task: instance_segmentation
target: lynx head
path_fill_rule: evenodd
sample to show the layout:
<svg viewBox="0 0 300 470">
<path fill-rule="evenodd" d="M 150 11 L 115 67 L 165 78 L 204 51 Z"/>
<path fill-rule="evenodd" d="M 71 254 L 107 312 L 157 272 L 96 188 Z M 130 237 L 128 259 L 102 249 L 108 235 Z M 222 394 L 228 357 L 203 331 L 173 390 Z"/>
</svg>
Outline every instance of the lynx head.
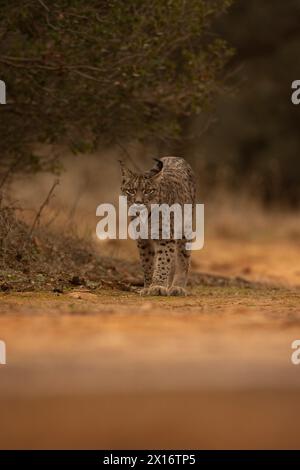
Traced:
<svg viewBox="0 0 300 470">
<path fill-rule="evenodd" d="M 122 194 L 127 197 L 128 202 L 130 205 L 135 204 L 144 204 L 146 207 L 152 204 L 159 203 L 158 197 L 159 199 L 160 180 L 163 164 L 160 160 L 156 160 L 156 166 L 148 172 L 141 174 L 137 174 L 128 169 L 122 161 L 120 161 L 121 171 L 122 176 L 121 189 Z"/>
</svg>

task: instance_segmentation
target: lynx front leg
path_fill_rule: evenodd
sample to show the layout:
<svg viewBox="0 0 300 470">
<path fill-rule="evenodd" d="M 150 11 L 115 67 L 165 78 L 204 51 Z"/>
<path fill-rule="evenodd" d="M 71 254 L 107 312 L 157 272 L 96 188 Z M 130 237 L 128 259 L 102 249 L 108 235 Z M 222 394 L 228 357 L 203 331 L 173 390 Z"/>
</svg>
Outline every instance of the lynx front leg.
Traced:
<svg viewBox="0 0 300 470">
<path fill-rule="evenodd" d="M 153 272 L 154 264 L 154 248 L 151 241 L 143 239 L 137 239 L 137 245 L 139 250 L 140 258 L 143 270 L 144 276 L 144 288 L 141 293 L 145 293 L 150 285 L 152 281 Z"/>
<path fill-rule="evenodd" d="M 173 253 L 172 254 L 174 244 L 173 241 L 165 240 L 155 242 L 155 255 L 154 268 L 152 282 L 145 295 L 158 295 L 165 296 L 169 295 L 168 292 L 168 285 L 171 273 Z"/>
<path fill-rule="evenodd" d="M 174 277 L 172 286 L 169 289 L 169 295 L 176 296 L 187 295 L 185 287 L 186 287 L 189 269 L 191 252 L 190 250 L 186 250 L 185 246 L 186 240 L 185 239 L 181 240 L 178 240 L 176 244 L 176 271 Z"/>
</svg>

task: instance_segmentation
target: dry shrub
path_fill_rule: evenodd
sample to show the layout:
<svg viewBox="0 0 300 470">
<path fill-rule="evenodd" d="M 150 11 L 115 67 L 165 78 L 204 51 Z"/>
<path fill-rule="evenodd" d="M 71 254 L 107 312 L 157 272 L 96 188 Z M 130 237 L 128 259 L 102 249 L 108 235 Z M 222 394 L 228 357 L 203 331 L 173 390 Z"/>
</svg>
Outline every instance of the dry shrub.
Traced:
<svg viewBox="0 0 300 470">
<path fill-rule="evenodd" d="M 129 290 L 131 285 L 141 283 L 140 275 L 132 274 L 137 272 L 137 266 L 120 260 L 116 260 L 99 255 L 92 243 L 73 234 L 63 234 L 38 226 L 31 234 L 31 227 L 19 218 L 16 213 L 16 209 L 12 206 L 5 205 L 0 208 L 0 284 L 2 291 L 16 290 L 20 291 L 43 290 L 53 290 L 59 293 L 74 286 L 95 289 L 106 287 L 116 287 Z"/>
</svg>

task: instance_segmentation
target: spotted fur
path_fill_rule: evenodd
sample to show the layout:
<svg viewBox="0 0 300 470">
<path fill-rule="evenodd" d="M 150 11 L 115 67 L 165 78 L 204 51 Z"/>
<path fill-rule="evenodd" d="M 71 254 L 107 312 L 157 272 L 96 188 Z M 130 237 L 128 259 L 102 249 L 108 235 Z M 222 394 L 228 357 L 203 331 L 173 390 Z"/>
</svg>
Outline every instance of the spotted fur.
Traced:
<svg viewBox="0 0 300 470">
<path fill-rule="evenodd" d="M 122 194 L 127 196 L 128 204 L 144 204 L 150 213 L 150 204 L 166 204 L 170 205 L 176 204 L 195 204 L 195 181 L 191 167 L 183 158 L 173 157 L 164 157 L 156 162 L 156 166 L 148 172 L 143 174 L 137 174 L 129 171 L 121 161 L 122 181 L 121 188 Z M 172 231 L 169 239 L 147 240 L 141 239 L 137 240 L 137 244 L 144 274 L 144 288 L 141 292 L 142 295 L 186 295 L 186 287 L 190 262 L 190 251 L 185 248 L 186 239 L 174 240 Z"/>
</svg>

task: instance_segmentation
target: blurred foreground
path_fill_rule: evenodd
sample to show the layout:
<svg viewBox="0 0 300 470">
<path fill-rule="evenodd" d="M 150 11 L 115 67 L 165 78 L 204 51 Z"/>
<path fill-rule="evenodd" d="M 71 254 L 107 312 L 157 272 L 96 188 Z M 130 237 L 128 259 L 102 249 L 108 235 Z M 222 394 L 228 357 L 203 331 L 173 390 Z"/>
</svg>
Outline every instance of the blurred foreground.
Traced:
<svg viewBox="0 0 300 470">
<path fill-rule="evenodd" d="M 280 236 L 270 239 L 266 234 L 255 240 L 234 240 L 228 233 L 208 240 L 205 250 L 194 255 L 193 268 L 232 277 L 232 285 L 195 286 L 188 298 L 140 298 L 137 293 L 106 289 L 93 293 L 83 288 L 74 289 L 61 295 L 50 293 L 13 293 L 1 295 L 0 314 L 0 335 L 7 345 L 7 365 L 0 368 L 1 421 L 0 448 L 273 448 L 300 448 L 298 432 L 300 377 L 300 367 L 291 363 L 291 342 L 300 337 L 299 245 L 296 239 Z M 252 282 L 244 286 L 234 280 L 240 275 Z"/>
</svg>

